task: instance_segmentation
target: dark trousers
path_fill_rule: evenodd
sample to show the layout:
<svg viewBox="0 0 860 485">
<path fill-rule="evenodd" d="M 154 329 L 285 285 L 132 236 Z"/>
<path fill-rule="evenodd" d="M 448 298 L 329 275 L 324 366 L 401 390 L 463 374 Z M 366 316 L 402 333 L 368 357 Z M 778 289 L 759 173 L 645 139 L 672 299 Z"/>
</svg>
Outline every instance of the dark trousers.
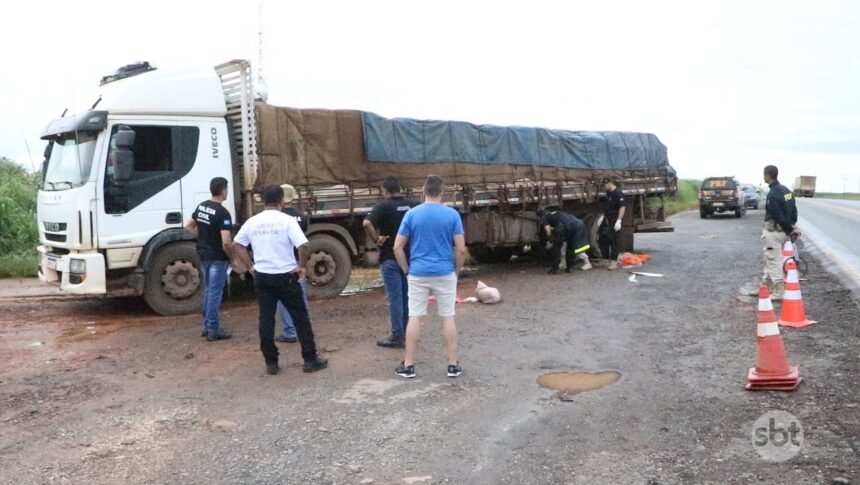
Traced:
<svg viewBox="0 0 860 485">
<path fill-rule="evenodd" d="M 565 235 L 559 238 L 554 238 L 551 251 L 552 263 L 554 268 L 559 268 L 562 256 L 562 248 L 565 243 L 567 243 L 565 254 L 565 259 L 567 268 L 573 268 L 575 260 L 575 246 L 576 242 L 573 234 Z"/>
<path fill-rule="evenodd" d="M 313 361 L 317 355 L 316 346 L 307 308 L 304 301 L 303 292 L 296 275 L 291 273 L 281 274 L 267 274 L 257 272 L 254 276 L 254 281 L 259 303 L 259 326 L 260 348 L 267 364 L 278 364 L 278 350 L 274 342 L 275 313 L 279 301 L 285 306 L 293 321 L 301 348 L 302 356 L 305 361 Z"/>
<path fill-rule="evenodd" d="M 616 218 L 612 218 L 604 217 L 603 221 L 598 231 L 599 235 L 598 241 L 603 258 L 613 260 L 617 260 L 619 255 L 618 240 L 618 232 L 614 231 L 614 226 Z M 611 223 L 609 222 L 611 218 Z"/>
</svg>

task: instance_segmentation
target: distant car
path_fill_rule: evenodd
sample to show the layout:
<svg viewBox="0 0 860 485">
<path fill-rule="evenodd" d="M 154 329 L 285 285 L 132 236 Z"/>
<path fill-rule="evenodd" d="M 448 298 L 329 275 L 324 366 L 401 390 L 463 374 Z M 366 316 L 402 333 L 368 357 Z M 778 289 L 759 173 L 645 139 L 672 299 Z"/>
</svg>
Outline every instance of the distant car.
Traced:
<svg viewBox="0 0 860 485">
<path fill-rule="evenodd" d="M 761 196 L 761 191 L 756 187 L 752 185 L 745 184 L 740 186 L 745 195 L 745 204 L 746 208 L 750 208 L 758 210 L 760 206 L 759 203 Z"/>
<path fill-rule="evenodd" d="M 746 211 L 746 195 L 740 188 L 740 186 L 734 177 L 712 177 L 704 179 L 699 193 L 700 213 L 701 218 L 706 218 L 716 213 L 733 212 L 736 218 L 742 217 Z"/>
</svg>

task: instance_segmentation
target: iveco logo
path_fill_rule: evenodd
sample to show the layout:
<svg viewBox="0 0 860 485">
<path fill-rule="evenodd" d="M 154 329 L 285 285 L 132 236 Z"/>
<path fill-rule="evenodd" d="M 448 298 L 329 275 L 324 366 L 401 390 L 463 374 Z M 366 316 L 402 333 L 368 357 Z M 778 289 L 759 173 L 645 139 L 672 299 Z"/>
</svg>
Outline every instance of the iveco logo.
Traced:
<svg viewBox="0 0 860 485">
<path fill-rule="evenodd" d="M 210 131 L 211 135 L 212 158 L 218 158 L 219 154 L 217 134 L 217 129 L 213 126 Z"/>
<path fill-rule="evenodd" d="M 61 231 L 61 227 L 60 223 L 54 222 L 44 222 L 44 226 L 46 231 L 57 232 Z"/>
</svg>

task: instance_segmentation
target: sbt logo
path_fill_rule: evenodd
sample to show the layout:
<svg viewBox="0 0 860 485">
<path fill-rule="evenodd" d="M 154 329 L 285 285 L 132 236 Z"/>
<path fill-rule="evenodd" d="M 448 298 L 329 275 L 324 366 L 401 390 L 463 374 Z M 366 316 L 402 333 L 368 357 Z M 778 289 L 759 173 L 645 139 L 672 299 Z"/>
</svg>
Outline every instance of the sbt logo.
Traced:
<svg viewBox="0 0 860 485">
<path fill-rule="evenodd" d="M 760 456 L 767 461 L 782 462 L 790 459 L 797 455 L 802 448 L 804 438 L 802 425 L 796 417 L 785 411 L 778 410 L 768 412 L 759 417 L 753 425 L 751 440 L 754 447 Z"/>
</svg>

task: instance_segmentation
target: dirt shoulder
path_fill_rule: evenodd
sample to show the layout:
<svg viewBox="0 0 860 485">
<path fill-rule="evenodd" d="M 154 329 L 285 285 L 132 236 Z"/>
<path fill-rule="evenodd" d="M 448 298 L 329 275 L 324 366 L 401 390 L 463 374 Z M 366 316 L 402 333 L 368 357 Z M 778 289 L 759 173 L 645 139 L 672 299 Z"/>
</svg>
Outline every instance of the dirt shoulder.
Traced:
<svg viewBox="0 0 860 485">
<path fill-rule="evenodd" d="M 437 317 L 426 322 L 415 380 L 401 380 L 392 373 L 401 352 L 375 347 L 375 340 L 386 332 L 387 308 L 382 290 L 311 304 L 318 344 L 331 360 L 331 368 L 318 374 L 302 374 L 298 347 L 281 343 L 283 374 L 266 377 L 256 335 L 256 305 L 251 301 L 232 301 L 225 306 L 223 319 L 236 338 L 211 344 L 199 337 L 199 317 L 156 317 L 136 300 L 53 301 L 30 298 L 0 299 L 0 482 L 187 483 L 460 483 L 827 483 L 835 478 L 860 479 L 860 352 L 860 309 L 849 293 L 813 259 L 803 289 L 808 314 L 821 322 L 805 328 L 781 330 L 789 358 L 806 380 L 795 393 L 752 393 L 744 390 L 746 372 L 756 359 L 755 299 L 739 296 L 737 291 L 759 273 L 758 236 L 761 212 L 751 210 L 745 218 L 702 220 L 690 212 L 675 217 L 676 234 L 640 235 L 636 244 L 654 258 L 642 270 L 666 275 L 629 282 L 627 273 L 598 270 L 554 277 L 527 261 L 481 267 L 461 280 L 461 296 L 469 296 L 478 278 L 500 289 L 505 301 L 497 306 L 458 305 L 463 377 L 448 380 Z M 753 422 L 768 410 L 783 409 L 798 417 L 806 434 L 802 452 L 790 461 L 774 464 L 760 459 L 750 441 Z M 537 377 L 546 372 L 591 372 L 620 371 L 622 379 L 598 390 L 564 397 L 537 385 Z"/>
</svg>

